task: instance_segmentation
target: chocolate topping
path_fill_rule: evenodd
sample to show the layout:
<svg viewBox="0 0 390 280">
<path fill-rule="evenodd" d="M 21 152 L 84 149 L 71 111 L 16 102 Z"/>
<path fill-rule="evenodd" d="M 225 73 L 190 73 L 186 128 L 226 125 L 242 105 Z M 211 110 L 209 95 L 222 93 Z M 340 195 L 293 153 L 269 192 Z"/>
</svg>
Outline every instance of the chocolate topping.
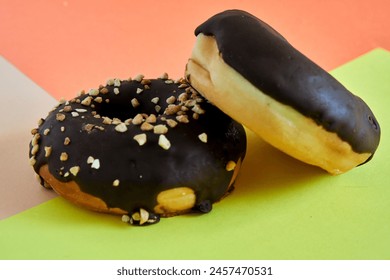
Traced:
<svg viewBox="0 0 390 280">
<path fill-rule="evenodd" d="M 130 213 L 141 208 L 152 212 L 157 203 L 156 197 L 162 191 L 178 187 L 185 187 L 193 189 L 196 195 L 196 205 L 209 201 L 214 202 L 220 199 L 227 191 L 234 172 L 224 169 L 230 161 L 237 162 L 245 157 L 246 145 L 246 137 L 243 127 L 209 103 L 186 84 L 183 80 L 174 82 L 168 79 L 143 80 L 143 76 L 137 76 L 137 80 L 109 80 L 105 86 L 83 93 L 70 101 L 59 104 L 34 131 L 34 136 L 30 146 L 30 161 L 38 175 L 41 167 L 47 164 L 50 172 L 56 179 L 62 182 L 75 181 L 83 192 L 102 199 L 109 208 L 120 208 Z M 167 114 L 170 105 L 178 106 L 179 110 L 174 113 Z M 198 118 L 193 118 L 193 109 L 197 104 L 199 113 Z M 201 134 L 207 134 L 207 143 L 198 139 Z M 180 122 L 175 119 L 185 115 L 187 122 Z M 156 104 L 160 109 L 156 113 Z M 138 100 L 134 107 L 134 99 Z M 158 96 L 158 100 L 151 101 Z"/>
<path fill-rule="evenodd" d="M 195 35 L 202 33 L 207 36 L 214 36 L 223 60 L 251 83 L 263 92 L 278 101 L 295 109 L 305 116 L 309 117 L 328 131 L 337 133 L 340 138 L 350 144 L 355 152 L 362 153 L 367 152 L 373 154 L 378 146 L 380 137 L 380 127 L 369 107 L 358 97 L 354 95 L 329 74 L 293 47 L 274 29 L 254 16 L 244 11 L 236 10 L 228 10 L 212 17 L 195 29 Z"/>
</svg>

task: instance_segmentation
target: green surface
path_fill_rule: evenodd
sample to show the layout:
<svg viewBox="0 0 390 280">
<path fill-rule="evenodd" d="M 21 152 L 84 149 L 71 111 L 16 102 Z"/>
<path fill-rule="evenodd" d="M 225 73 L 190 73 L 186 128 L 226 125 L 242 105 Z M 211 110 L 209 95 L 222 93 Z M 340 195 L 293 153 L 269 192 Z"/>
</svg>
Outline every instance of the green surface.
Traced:
<svg viewBox="0 0 390 280">
<path fill-rule="evenodd" d="M 0 221 L 0 259 L 390 259 L 390 188 L 387 178 L 390 174 L 390 145 L 388 124 L 390 119 L 390 52 L 377 49 L 331 72 L 346 86 L 365 100 L 373 110 L 382 128 L 381 144 L 373 160 L 369 163 L 342 175 L 332 176 L 315 167 L 303 164 L 277 151 L 249 132 L 248 154 L 233 194 L 214 206 L 214 210 L 208 215 L 190 215 L 164 219 L 157 225 L 146 227 L 131 227 L 121 222 L 119 217 L 94 213 L 76 207 L 61 198 L 57 198 L 14 216 Z M 31 187 L 39 187 L 32 179 Z"/>
</svg>

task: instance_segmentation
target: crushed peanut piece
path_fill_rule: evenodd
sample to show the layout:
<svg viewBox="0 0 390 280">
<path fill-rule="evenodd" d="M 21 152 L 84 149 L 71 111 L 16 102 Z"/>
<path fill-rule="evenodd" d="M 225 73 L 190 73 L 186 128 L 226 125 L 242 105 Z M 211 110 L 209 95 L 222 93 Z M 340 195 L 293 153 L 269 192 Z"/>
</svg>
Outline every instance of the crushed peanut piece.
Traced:
<svg viewBox="0 0 390 280">
<path fill-rule="evenodd" d="M 66 116 L 65 115 L 61 113 L 57 113 L 56 116 L 56 120 L 61 121 L 65 120 Z"/>
<path fill-rule="evenodd" d="M 156 104 L 159 102 L 159 97 L 155 97 L 151 99 L 152 104 L 153 103 Z"/>
<path fill-rule="evenodd" d="M 90 89 L 89 93 L 87 93 L 91 96 L 97 96 L 99 94 L 99 90 L 97 89 Z"/>
<path fill-rule="evenodd" d="M 176 116 L 176 120 L 181 123 L 189 123 L 189 120 L 187 115 L 178 115 L 180 116 Z"/>
<path fill-rule="evenodd" d="M 123 123 L 118 124 L 115 128 L 115 129 L 117 132 L 121 132 L 122 133 L 127 131 L 127 126 Z"/>
<path fill-rule="evenodd" d="M 110 86 L 114 85 L 114 79 L 108 79 L 106 83 L 106 84 Z"/>
<path fill-rule="evenodd" d="M 114 79 L 114 85 L 115 87 L 119 87 L 121 84 L 121 83 L 120 79 Z"/>
<path fill-rule="evenodd" d="M 114 88 L 113 90 L 114 94 L 118 95 L 120 93 L 118 88 Z"/>
<path fill-rule="evenodd" d="M 147 136 L 144 132 L 143 134 L 138 134 L 133 137 L 134 140 L 137 141 L 140 146 L 144 145 L 147 141 Z"/>
<path fill-rule="evenodd" d="M 144 75 L 140 74 L 137 75 L 132 79 L 138 82 L 141 82 L 144 77 Z"/>
<path fill-rule="evenodd" d="M 104 87 L 100 89 L 100 93 L 102 94 L 106 94 L 110 91 L 105 87 Z"/>
<path fill-rule="evenodd" d="M 158 79 L 162 79 L 165 80 L 169 78 L 167 77 L 169 77 L 167 73 L 163 73 L 162 75 L 158 77 Z"/>
<path fill-rule="evenodd" d="M 77 176 L 78 172 L 79 174 L 80 168 L 79 166 L 74 166 L 72 167 L 71 167 L 69 171 L 70 171 L 70 172 L 73 176 Z"/>
<path fill-rule="evenodd" d="M 114 180 L 112 184 L 114 187 L 118 187 L 120 183 L 119 179 L 115 179 L 117 180 Z"/>
<path fill-rule="evenodd" d="M 87 112 L 87 109 L 82 109 L 78 108 L 74 110 L 79 113 L 83 113 Z"/>
<path fill-rule="evenodd" d="M 31 154 L 33 155 L 37 154 L 37 153 L 39 149 L 39 145 L 37 144 L 33 145 L 33 146 L 31 150 Z"/>
<path fill-rule="evenodd" d="M 156 115 L 152 114 L 150 114 L 145 120 L 146 122 L 151 123 L 155 123 L 157 120 Z"/>
<path fill-rule="evenodd" d="M 34 166 L 36 162 L 35 156 L 32 156 L 29 160 L 29 164 L 32 166 Z"/>
<path fill-rule="evenodd" d="M 233 161 L 229 161 L 226 166 L 225 168 L 227 171 L 231 171 L 235 169 L 236 165 L 237 164 Z"/>
<path fill-rule="evenodd" d="M 133 107 L 134 108 L 138 107 L 140 105 L 139 101 L 135 98 L 134 97 L 131 101 L 131 103 Z"/>
<path fill-rule="evenodd" d="M 137 114 L 134 118 L 133 117 L 132 124 L 136 125 L 140 125 L 143 121 L 143 117 L 142 114 Z"/>
<path fill-rule="evenodd" d="M 60 156 L 60 160 L 63 161 L 67 161 L 68 159 L 68 154 L 66 152 L 62 152 Z"/>
<path fill-rule="evenodd" d="M 169 127 L 173 128 L 178 124 L 175 120 L 171 119 L 167 119 L 166 122 L 167 123 Z"/>
<path fill-rule="evenodd" d="M 168 128 L 165 126 L 167 125 L 163 125 L 162 124 L 154 126 L 153 131 L 156 134 L 165 134 L 168 132 Z"/>
<path fill-rule="evenodd" d="M 72 106 L 68 105 L 69 106 L 64 106 L 63 111 L 66 112 L 71 112 L 72 110 Z"/>
<path fill-rule="evenodd" d="M 140 128 L 141 128 L 142 131 L 148 131 L 153 130 L 154 126 L 151 124 L 147 122 L 143 122 Z"/>
<path fill-rule="evenodd" d="M 71 112 L 72 117 L 78 117 L 79 115 L 79 113 L 75 112 Z"/>
<path fill-rule="evenodd" d="M 91 168 L 98 169 L 100 168 L 100 160 L 98 159 L 94 159 L 92 163 Z"/>
<path fill-rule="evenodd" d="M 69 137 L 66 137 L 64 141 L 64 145 L 69 145 L 71 141 Z"/>
<path fill-rule="evenodd" d="M 201 141 L 204 143 L 207 143 L 208 138 L 206 137 L 208 137 L 206 133 L 201 133 L 203 134 L 198 135 L 198 137 L 200 140 Z"/>
<path fill-rule="evenodd" d="M 166 150 L 167 150 L 171 147 L 171 143 L 170 142 L 166 137 L 166 136 L 162 134 L 159 136 L 158 145 L 161 147 Z"/>
<path fill-rule="evenodd" d="M 145 89 L 137 88 L 136 93 L 137 94 L 139 94 L 143 92 L 144 90 Z"/>
<path fill-rule="evenodd" d="M 47 158 L 51 155 L 52 149 L 52 148 L 50 145 L 49 147 L 47 146 L 44 147 L 45 153 L 45 157 Z"/>
<path fill-rule="evenodd" d="M 107 117 L 103 117 L 105 116 L 101 117 L 103 118 L 103 124 L 112 124 L 112 122 L 113 122 L 111 118 Z"/>
<path fill-rule="evenodd" d="M 87 164 L 92 164 L 95 159 L 91 156 L 90 155 L 87 159 Z"/>
<path fill-rule="evenodd" d="M 81 102 L 82 105 L 86 106 L 90 106 L 92 101 L 92 97 L 90 96 L 87 97 L 82 101 Z"/>
<path fill-rule="evenodd" d="M 176 99 L 176 97 L 175 96 L 171 96 L 166 99 L 166 103 L 171 104 L 175 103 Z"/>
<path fill-rule="evenodd" d="M 48 135 L 50 131 L 50 129 L 48 128 L 46 128 L 43 133 L 44 135 Z"/>
</svg>

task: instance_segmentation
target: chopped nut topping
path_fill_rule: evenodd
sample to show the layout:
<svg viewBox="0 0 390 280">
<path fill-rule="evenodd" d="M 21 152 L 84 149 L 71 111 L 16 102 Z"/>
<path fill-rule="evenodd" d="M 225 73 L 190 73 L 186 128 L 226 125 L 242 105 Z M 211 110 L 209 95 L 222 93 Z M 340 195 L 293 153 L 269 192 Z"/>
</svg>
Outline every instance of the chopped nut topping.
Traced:
<svg viewBox="0 0 390 280">
<path fill-rule="evenodd" d="M 167 77 L 169 77 L 167 73 L 163 73 L 162 75 L 158 77 L 158 79 L 162 79 L 165 80 L 169 78 Z"/>
<path fill-rule="evenodd" d="M 92 164 L 93 163 L 95 159 L 91 156 L 90 155 L 87 159 L 87 164 Z"/>
<path fill-rule="evenodd" d="M 99 90 L 97 89 L 89 89 L 91 90 L 87 93 L 91 96 L 97 96 L 99 94 Z"/>
<path fill-rule="evenodd" d="M 112 119 L 108 118 L 110 117 L 104 117 L 103 115 L 102 119 L 103 117 L 103 124 L 112 124 Z"/>
<path fill-rule="evenodd" d="M 152 104 L 153 103 L 156 104 L 159 102 L 159 97 L 155 97 L 151 99 Z"/>
<path fill-rule="evenodd" d="M 77 176 L 78 172 L 79 174 L 80 168 L 79 166 L 74 166 L 72 167 L 71 167 L 69 171 L 70 171 L 70 172 L 73 176 Z"/>
<path fill-rule="evenodd" d="M 175 96 L 171 96 L 167 98 L 166 101 L 168 104 L 172 104 L 175 103 L 176 99 L 176 97 Z"/>
<path fill-rule="evenodd" d="M 150 114 L 145 120 L 146 122 L 151 123 L 155 123 L 157 120 L 156 116 L 154 114 Z"/>
<path fill-rule="evenodd" d="M 142 114 L 137 114 L 134 118 L 133 117 L 132 124 L 136 125 L 140 125 L 143 121 L 143 117 Z"/>
<path fill-rule="evenodd" d="M 44 135 L 48 135 L 50 131 L 50 129 L 48 128 L 46 128 L 43 133 Z"/>
<path fill-rule="evenodd" d="M 100 168 L 100 160 L 98 159 L 94 159 L 92 163 L 91 168 L 98 169 Z"/>
<path fill-rule="evenodd" d="M 66 152 L 62 152 L 60 156 L 60 160 L 63 161 L 67 161 L 68 159 L 68 154 Z"/>
<path fill-rule="evenodd" d="M 154 126 L 151 124 L 147 122 L 143 122 L 140 128 L 141 128 L 142 131 L 148 131 L 153 130 Z"/>
<path fill-rule="evenodd" d="M 203 134 L 198 135 L 198 137 L 200 140 L 201 141 L 205 143 L 207 143 L 208 138 L 207 140 L 207 134 L 205 133 L 201 133 Z"/>
<path fill-rule="evenodd" d="M 138 107 L 140 105 L 139 101 L 135 98 L 134 97 L 131 101 L 131 103 L 133 107 L 134 108 Z"/>
<path fill-rule="evenodd" d="M 78 108 L 74 110 L 79 113 L 84 113 L 88 111 L 85 109 L 81 109 Z"/>
<path fill-rule="evenodd" d="M 165 109 L 164 114 L 169 115 L 173 115 L 180 111 L 181 107 L 182 106 L 178 105 L 171 104 Z"/>
<path fill-rule="evenodd" d="M 143 79 L 141 82 L 142 85 L 147 85 L 151 84 L 151 80 L 149 79 Z"/>
<path fill-rule="evenodd" d="M 144 77 L 144 75 L 140 74 L 137 75 L 132 79 L 138 82 L 141 82 Z"/>
<path fill-rule="evenodd" d="M 184 83 L 182 83 L 177 87 L 181 89 L 183 88 L 187 88 L 188 86 L 188 84 Z"/>
<path fill-rule="evenodd" d="M 237 164 L 233 161 L 229 161 L 226 166 L 225 168 L 227 171 L 231 171 L 235 169 L 236 165 Z"/>
<path fill-rule="evenodd" d="M 105 87 L 104 87 L 100 89 L 100 93 L 102 94 L 106 94 L 110 91 Z"/>
<path fill-rule="evenodd" d="M 166 85 L 167 84 L 172 84 L 175 82 L 173 80 L 169 79 L 168 79 L 164 81 Z"/>
<path fill-rule="evenodd" d="M 161 108 L 161 106 L 157 105 L 155 106 L 155 110 L 158 114 L 160 112 Z"/>
<path fill-rule="evenodd" d="M 145 86 L 144 84 L 144 89 L 147 90 L 151 89 L 150 88 L 150 86 L 146 84 Z"/>
<path fill-rule="evenodd" d="M 110 102 L 110 99 L 106 98 L 108 99 L 105 99 L 105 102 L 108 103 Z"/>
<path fill-rule="evenodd" d="M 66 116 L 65 115 L 61 113 L 57 113 L 56 116 L 56 120 L 61 121 L 65 120 Z"/>
<path fill-rule="evenodd" d="M 117 179 L 115 180 L 114 180 L 112 184 L 114 187 L 118 187 L 120 183 L 121 182 Z"/>
<path fill-rule="evenodd" d="M 122 222 L 127 223 L 131 222 L 130 221 L 130 217 L 127 215 L 122 215 L 122 219 L 121 217 Z"/>
<path fill-rule="evenodd" d="M 143 92 L 144 90 L 145 89 L 137 88 L 136 93 L 137 94 L 139 94 Z"/>
<path fill-rule="evenodd" d="M 113 93 L 117 95 L 121 92 L 119 92 L 119 88 L 114 88 L 113 92 L 115 92 Z"/>
<path fill-rule="evenodd" d="M 121 83 L 120 79 L 114 79 L 114 85 L 115 87 L 119 87 L 121 84 Z"/>
<path fill-rule="evenodd" d="M 109 81 L 108 79 L 106 83 L 109 87 L 110 86 L 114 85 L 114 81 L 115 83 L 114 79 L 109 79 Z"/>
<path fill-rule="evenodd" d="M 37 123 L 39 127 L 40 126 L 44 123 L 45 120 L 42 118 L 40 118 Z"/>
<path fill-rule="evenodd" d="M 147 141 L 147 136 L 144 132 L 143 134 L 138 134 L 133 137 L 134 140 L 137 141 L 140 146 L 144 145 Z"/>
<path fill-rule="evenodd" d="M 185 91 L 184 93 L 182 93 L 178 96 L 178 100 L 181 102 L 184 102 L 188 100 L 188 95 Z"/>
<path fill-rule="evenodd" d="M 171 119 L 167 119 L 166 122 L 167 123 L 169 127 L 173 128 L 178 124 L 175 120 Z"/>
<path fill-rule="evenodd" d="M 38 152 L 39 148 L 39 146 L 40 145 L 37 144 L 33 145 L 33 146 L 31 150 L 31 154 L 34 155 Z"/>
<path fill-rule="evenodd" d="M 82 105 L 86 106 L 90 106 L 92 101 L 92 97 L 90 96 L 87 97 L 82 101 L 81 102 Z"/>
<path fill-rule="evenodd" d="M 196 105 L 196 100 L 192 99 L 185 101 L 184 105 L 187 107 L 192 107 Z"/>
<path fill-rule="evenodd" d="M 38 144 L 38 142 L 41 136 L 38 132 L 37 134 L 34 135 L 31 143 L 33 146 Z"/>
<path fill-rule="evenodd" d="M 62 125 L 60 129 L 62 133 L 63 132 L 65 131 L 65 127 L 63 126 Z"/>
<path fill-rule="evenodd" d="M 36 162 L 35 156 L 32 156 L 29 160 L 29 164 L 32 166 L 34 166 Z"/>
<path fill-rule="evenodd" d="M 193 105 L 192 111 L 195 111 L 193 112 L 200 114 L 198 115 L 203 114 L 205 113 L 205 109 L 204 111 L 197 103 L 194 107 Z"/>
<path fill-rule="evenodd" d="M 166 150 L 167 150 L 171 147 L 171 143 L 170 142 L 166 137 L 166 136 L 162 134 L 159 136 L 158 145 L 161 147 Z"/>
<path fill-rule="evenodd" d="M 117 125 L 123 122 L 118 118 L 113 118 L 112 123 L 113 125 Z"/>
<path fill-rule="evenodd" d="M 197 113 L 193 113 L 193 119 L 197 120 L 198 118 L 199 120 L 199 114 Z"/>
<path fill-rule="evenodd" d="M 35 128 L 31 130 L 31 134 L 33 135 L 37 134 L 39 130 L 36 128 Z"/>
<path fill-rule="evenodd" d="M 45 156 L 46 158 L 50 156 L 52 151 L 52 147 L 51 146 L 49 147 L 45 146 L 44 148 L 45 152 Z"/>
<path fill-rule="evenodd" d="M 78 117 L 79 115 L 79 113 L 77 112 L 71 112 L 72 117 Z"/>
<path fill-rule="evenodd" d="M 69 137 L 66 137 L 64 141 L 64 145 L 69 145 L 71 141 Z"/>
<path fill-rule="evenodd" d="M 94 128 L 101 130 L 99 131 L 103 131 L 106 129 L 104 127 L 100 126 L 94 126 Z"/>
<path fill-rule="evenodd" d="M 168 131 L 168 127 L 167 129 L 166 125 L 160 125 L 162 124 L 154 126 L 153 131 L 156 134 L 166 134 Z"/>
<path fill-rule="evenodd" d="M 138 224 L 142 225 L 148 221 L 149 219 L 149 212 L 142 208 L 140 208 L 140 223 Z"/>
<path fill-rule="evenodd" d="M 93 100 L 97 103 L 101 103 L 103 101 L 102 97 L 97 97 Z"/>
<path fill-rule="evenodd" d="M 83 128 L 83 130 L 87 131 L 88 133 L 91 132 L 94 127 L 94 125 L 92 124 L 85 124 Z"/>
<path fill-rule="evenodd" d="M 176 116 L 176 120 L 181 123 L 189 123 L 189 120 L 187 115 L 178 115 L 180 116 Z"/>
<path fill-rule="evenodd" d="M 123 123 L 119 123 L 121 124 L 116 125 L 115 129 L 117 132 L 121 132 L 122 133 L 127 131 L 127 126 Z"/>
<path fill-rule="evenodd" d="M 64 106 L 63 111 L 66 112 L 71 112 L 72 110 L 72 106 L 68 105 L 69 106 Z"/>
</svg>

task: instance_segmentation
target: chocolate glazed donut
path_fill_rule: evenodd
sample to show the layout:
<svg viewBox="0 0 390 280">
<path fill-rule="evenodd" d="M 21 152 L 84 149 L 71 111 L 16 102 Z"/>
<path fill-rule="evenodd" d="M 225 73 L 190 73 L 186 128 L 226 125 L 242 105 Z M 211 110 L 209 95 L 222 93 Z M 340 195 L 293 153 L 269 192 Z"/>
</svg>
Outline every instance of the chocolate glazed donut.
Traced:
<svg viewBox="0 0 390 280">
<path fill-rule="evenodd" d="M 319 166 L 333 174 L 343 173 L 370 160 L 379 145 L 380 127 L 373 113 L 363 100 L 354 95 L 329 74 L 289 44 L 286 39 L 271 27 L 251 14 L 238 10 L 228 10 L 212 17 L 195 29 L 197 39 L 192 55 L 187 64 L 186 77 L 191 85 L 223 111 L 255 132 L 277 148 L 307 163 Z"/>
<path fill-rule="evenodd" d="M 40 120 L 39 127 L 32 130 L 33 138 L 30 144 L 30 162 L 44 186 L 51 187 L 62 196 L 78 205 L 97 211 L 124 215 L 124 220 L 136 224 L 150 224 L 158 222 L 160 216 L 166 217 L 189 212 L 210 212 L 212 204 L 231 191 L 246 151 L 246 135 L 243 127 L 195 92 L 184 80 L 173 81 L 165 75 L 158 79 L 145 79 L 140 75 L 131 80 L 112 79 L 104 86 L 84 92 L 72 100 L 60 103 L 46 118 Z"/>
</svg>

